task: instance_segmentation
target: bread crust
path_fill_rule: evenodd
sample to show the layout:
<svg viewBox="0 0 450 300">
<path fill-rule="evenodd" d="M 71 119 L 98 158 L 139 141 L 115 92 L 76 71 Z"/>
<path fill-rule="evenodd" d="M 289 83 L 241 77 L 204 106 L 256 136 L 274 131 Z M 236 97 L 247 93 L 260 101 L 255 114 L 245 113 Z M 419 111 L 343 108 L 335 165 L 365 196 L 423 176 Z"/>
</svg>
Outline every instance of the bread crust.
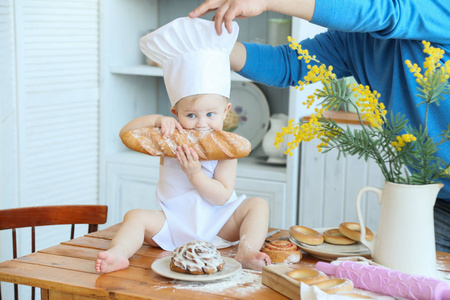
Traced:
<svg viewBox="0 0 450 300">
<path fill-rule="evenodd" d="M 307 269 L 303 268 L 305 269 L 295 269 L 286 273 L 286 275 L 300 282 L 303 282 L 308 285 L 314 284 L 328 279 L 328 277 L 322 272 L 317 270 L 311 269 Z"/>
<path fill-rule="evenodd" d="M 324 231 L 323 234 L 325 242 L 332 244 L 341 245 L 346 245 L 355 244 L 356 242 L 357 241 L 348 238 L 340 232 L 338 228 L 335 228 Z"/>
<path fill-rule="evenodd" d="M 163 138 L 159 127 L 150 127 L 137 129 L 125 132 L 122 136 L 122 141 L 126 146 L 132 150 L 153 156 L 176 158 L 176 151 L 178 146 L 187 145 L 196 151 L 200 160 L 213 160 L 236 159 L 248 156 L 251 150 L 251 145 L 249 141 L 241 136 L 230 132 L 213 130 L 208 131 L 186 130 L 183 134 L 176 130 L 171 137 Z"/>
<path fill-rule="evenodd" d="M 313 229 L 304 226 L 300 226 L 296 225 L 295 226 L 291 226 L 289 230 L 290 235 L 296 240 L 303 243 L 310 245 L 319 245 L 323 243 L 324 239 L 323 235 L 319 232 Z"/>
<path fill-rule="evenodd" d="M 361 227 L 359 223 L 351 222 L 344 222 L 339 225 L 339 230 L 342 234 L 348 238 L 359 242 L 361 237 Z M 366 229 L 366 233 L 365 238 L 369 241 L 373 240 L 374 236 L 372 231 L 369 228 L 365 227 Z"/>
</svg>

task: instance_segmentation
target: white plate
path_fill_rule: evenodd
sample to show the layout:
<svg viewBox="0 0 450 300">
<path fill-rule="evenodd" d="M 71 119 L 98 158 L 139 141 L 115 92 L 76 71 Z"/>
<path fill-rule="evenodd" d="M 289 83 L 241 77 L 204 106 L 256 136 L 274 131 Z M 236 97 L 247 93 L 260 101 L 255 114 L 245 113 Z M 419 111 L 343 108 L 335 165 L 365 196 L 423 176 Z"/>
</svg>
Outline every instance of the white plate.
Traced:
<svg viewBox="0 0 450 300">
<path fill-rule="evenodd" d="M 370 252 L 368 248 L 362 244 L 358 243 L 350 245 L 338 245 L 330 244 L 325 242 L 321 244 L 316 246 L 310 245 L 305 244 L 298 241 L 292 237 L 290 237 L 290 241 L 296 244 L 300 248 L 306 252 L 316 257 L 324 260 L 331 261 L 341 257 L 362 256 L 366 257 L 370 256 Z M 321 233 L 327 230 L 333 228 L 315 228 L 315 230 Z"/>
<path fill-rule="evenodd" d="M 232 104 L 232 108 L 231 109 L 235 111 L 239 117 L 239 123 L 237 128 L 233 130 L 233 132 L 244 137 L 250 141 L 252 150 L 254 150 L 261 142 L 269 126 L 270 114 L 268 103 L 266 98 L 260 89 L 255 84 L 247 82 L 233 82 L 231 84 L 231 89 L 230 100 Z"/>
<path fill-rule="evenodd" d="M 157 260 L 153 263 L 151 267 L 154 272 L 162 276 L 178 280 L 187 281 L 212 281 L 221 279 L 226 278 L 240 271 L 242 267 L 240 263 L 232 258 L 224 257 L 225 265 L 224 269 L 218 272 L 207 275 L 197 275 L 181 273 L 175 272 L 170 269 L 170 265 L 171 255 Z"/>
</svg>

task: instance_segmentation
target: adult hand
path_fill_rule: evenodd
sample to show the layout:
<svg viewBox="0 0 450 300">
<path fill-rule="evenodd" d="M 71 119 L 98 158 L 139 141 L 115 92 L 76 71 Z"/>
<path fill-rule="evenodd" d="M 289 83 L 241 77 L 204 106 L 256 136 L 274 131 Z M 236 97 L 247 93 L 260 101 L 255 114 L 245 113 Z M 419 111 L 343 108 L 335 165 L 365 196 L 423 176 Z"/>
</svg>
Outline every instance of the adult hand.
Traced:
<svg viewBox="0 0 450 300">
<path fill-rule="evenodd" d="M 216 13 L 213 19 L 215 23 L 215 28 L 219 36 L 222 32 L 222 23 L 224 23 L 227 31 L 231 33 L 232 29 L 232 22 L 235 18 L 242 19 L 259 15 L 260 14 L 268 9 L 268 0 L 206 0 L 188 15 L 192 18 L 200 17 L 210 12 L 216 10 Z"/>
</svg>

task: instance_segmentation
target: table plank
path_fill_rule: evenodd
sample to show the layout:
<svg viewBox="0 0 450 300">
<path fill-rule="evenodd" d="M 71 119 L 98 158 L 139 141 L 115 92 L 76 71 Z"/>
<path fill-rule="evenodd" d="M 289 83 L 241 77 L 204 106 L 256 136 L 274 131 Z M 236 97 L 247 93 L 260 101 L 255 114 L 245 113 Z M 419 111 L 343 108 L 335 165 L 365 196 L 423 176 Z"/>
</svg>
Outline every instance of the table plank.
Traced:
<svg viewBox="0 0 450 300">
<path fill-rule="evenodd" d="M 34 253 L 17 259 L 18 261 L 26 263 L 58 268 L 81 272 L 89 273 L 99 275 L 95 270 L 95 261 L 71 257 L 67 257 L 39 252 L 40 253 Z M 145 282 L 151 284 L 156 284 L 161 285 L 168 284 L 172 281 L 153 272 L 148 269 L 130 266 L 130 267 L 124 270 L 109 273 L 106 275 L 126 279 Z"/>
<path fill-rule="evenodd" d="M 99 238 L 95 238 L 88 236 L 84 236 L 78 238 L 61 243 L 61 244 L 65 245 L 69 245 L 94 249 L 97 249 L 97 252 L 109 249 L 110 244 L 111 240 Z M 145 256 L 156 258 L 160 258 L 168 256 L 172 254 L 172 252 L 163 250 L 159 248 L 157 248 L 147 245 L 142 245 L 140 249 L 135 254 Z"/>
<path fill-rule="evenodd" d="M 120 228 L 120 227 L 122 223 L 118 223 L 105 229 L 90 233 L 86 234 L 86 236 L 101 238 L 106 239 L 110 239 L 110 240 L 114 237 L 117 232 L 118 228 Z"/>
<path fill-rule="evenodd" d="M 102 297 L 108 297 L 108 291 L 95 288 L 95 282 L 99 275 L 79 272 L 51 267 L 41 266 L 38 268 L 34 265 L 29 263 L 17 260 L 3 262 L 1 265 L 0 281 L 4 281 L 26 285 L 34 286 L 46 289 L 62 290 L 68 292 L 72 291 L 79 295 Z M 76 278 L 77 286 L 74 286 L 74 278 Z M 91 288 L 85 288 L 85 286 L 90 286 Z"/>
<path fill-rule="evenodd" d="M 56 255 L 49 254 L 40 252 L 36 252 L 26 256 L 20 257 L 15 260 L 26 263 L 45 266 L 64 269 L 71 270 L 75 270 L 81 272 L 96 274 L 95 267 L 95 261 L 81 258 L 68 257 Z"/>
<path fill-rule="evenodd" d="M 61 244 L 56 246 L 55 246 L 39 251 L 40 253 L 44 253 L 66 257 L 80 258 L 95 261 L 97 260 L 97 253 L 100 251 L 97 249 L 93 249 L 82 247 L 78 247 L 74 245 L 69 245 Z M 147 269 L 149 269 L 155 258 L 159 258 L 156 254 L 153 258 L 148 256 L 137 255 L 133 255 L 129 260 L 131 266 Z M 164 257 L 162 253 L 160 253 L 161 256 Z"/>
</svg>

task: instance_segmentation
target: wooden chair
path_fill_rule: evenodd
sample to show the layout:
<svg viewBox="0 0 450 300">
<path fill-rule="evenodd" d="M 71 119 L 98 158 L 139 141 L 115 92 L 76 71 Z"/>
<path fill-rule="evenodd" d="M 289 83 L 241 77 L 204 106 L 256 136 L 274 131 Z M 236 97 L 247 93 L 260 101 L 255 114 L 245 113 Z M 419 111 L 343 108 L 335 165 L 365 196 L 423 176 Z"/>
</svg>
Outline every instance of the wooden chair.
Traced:
<svg viewBox="0 0 450 300">
<path fill-rule="evenodd" d="M 16 228 L 31 227 L 31 251 L 35 253 L 35 227 L 49 225 L 72 225 L 70 239 L 74 239 L 75 224 L 88 224 L 88 234 L 98 230 L 98 225 L 106 223 L 107 219 L 107 206 L 101 205 L 63 205 L 59 206 L 50 206 L 28 207 L 0 210 L 0 230 L 12 229 L 13 258 L 17 258 Z M 15 283 L 14 288 L 15 299 L 18 300 L 18 287 Z M 32 299 L 35 300 L 35 290 L 33 286 L 32 291 Z M 1 300 L 1 285 L 0 287 L 0 300 Z"/>
</svg>

